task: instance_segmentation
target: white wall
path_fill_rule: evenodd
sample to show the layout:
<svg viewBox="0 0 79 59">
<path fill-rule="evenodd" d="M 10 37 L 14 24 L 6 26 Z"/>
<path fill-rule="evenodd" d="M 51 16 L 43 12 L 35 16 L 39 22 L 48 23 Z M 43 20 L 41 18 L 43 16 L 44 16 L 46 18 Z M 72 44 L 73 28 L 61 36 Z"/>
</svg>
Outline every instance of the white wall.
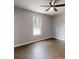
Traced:
<svg viewBox="0 0 79 59">
<path fill-rule="evenodd" d="M 51 20 L 52 22 L 51 17 L 52 16 L 49 16 L 37 13 L 26 10 L 22 10 L 22 9 L 15 8 L 14 15 L 14 44 L 15 46 L 21 44 L 25 44 L 23 43 L 30 42 L 36 40 L 37 40 L 48 37 L 52 36 L 52 30 L 51 32 L 52 26 L 51 22 L 52 24 Z M 33 27 L 32 29 L 33 24 L 32 26 L 32 22 L 33 18 L 32 20 L 33 16 L 32 18 L 33 15 L 37 15 L 41 17 L 42 19 L 42 35 L 37 36 L 33 36 L 33 29 L 32 31 Z"/>
<path fill-rule="evenodd" d="M 65 14 L 63 13 L 64 14 L 57 15 L 52 17 L 52 33 L 53 37 L 54 37 L 61 40 L 65 40 Z"/>
</svg>

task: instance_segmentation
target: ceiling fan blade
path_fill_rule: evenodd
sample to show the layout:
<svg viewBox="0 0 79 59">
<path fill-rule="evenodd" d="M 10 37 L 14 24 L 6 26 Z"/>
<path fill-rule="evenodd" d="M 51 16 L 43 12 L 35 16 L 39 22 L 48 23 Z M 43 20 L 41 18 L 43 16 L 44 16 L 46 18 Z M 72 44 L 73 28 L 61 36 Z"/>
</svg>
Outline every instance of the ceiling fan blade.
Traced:
<svg viewBox="0 0 79 59">
<path fill-rule="evenodd" d="M 49 6 L 49 8 L 44 11 L 48 11 L 50 8 Z"/>
<path fill-rule="evenodd" d="M 51 0 L 50 3 L 50 5 L 53 1 L 54 0 Z"/>
<path fill-rule="evenodd" d="M 53 0 L 50 1 L 52 2 Z"/>
<path fill-rule="evenodd" d="M 61 0 L 53 0 L 52 5 L 55 5 L 56 1 L 57 2 Z"/>
<path fill-rule="evenodd" d="M 59 11 L 55 8 L 54 9 L 55 11 Z"/>
<path fill-rule="evenodd" d="M 58 4 L 60 5 L 56 5 L 53 7 L 58 7 L 65 6 L 65 4 Z"/>
<path fill-rule="evenodd" d="M 49 7 L 51 6 L 41 5 L 40 6 L 45 7 Z"/>
<path fill-rule="evenodd" d="M 56 0 L 53 0 L 52 4 L 53 6 L 56 2 Z"/>
</svg>

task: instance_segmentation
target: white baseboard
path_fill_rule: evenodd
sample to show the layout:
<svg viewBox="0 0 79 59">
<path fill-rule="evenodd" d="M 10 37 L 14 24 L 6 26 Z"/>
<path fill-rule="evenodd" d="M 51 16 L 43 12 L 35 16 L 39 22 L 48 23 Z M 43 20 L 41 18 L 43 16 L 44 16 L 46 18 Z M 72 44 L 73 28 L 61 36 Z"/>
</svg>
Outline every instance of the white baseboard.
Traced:
<svg viewBox="0 0 79 59">
<path fill-rule="evenodd" d="M 65 39 L 58 37 L 54 37 L 56 36 L 52 37 L 55 38 L 59 40 L 65 41 Z"/>
<path fill-rule="evenodd" d="M 30 42 L 23 43 L 18 45 L 13 46 L 15 47 L 19 47 L 20 46 L 29 44 L 35 42 L 43 40 L 50 38 L 53 38 L 51 37 L 45 37 L 47 38 L 43 38 L 38 40 L 34 40 Z"/>
</svg>

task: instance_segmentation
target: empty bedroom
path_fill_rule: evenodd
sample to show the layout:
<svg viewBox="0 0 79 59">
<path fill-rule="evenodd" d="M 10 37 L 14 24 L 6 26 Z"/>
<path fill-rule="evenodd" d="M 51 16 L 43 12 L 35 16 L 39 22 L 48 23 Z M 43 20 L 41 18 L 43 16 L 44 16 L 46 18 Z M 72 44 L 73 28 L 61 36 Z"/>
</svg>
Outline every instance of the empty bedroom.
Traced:
<svg viewBox="0 0 79 59">
<path fill-rule="evenodd" d="M 14 59 L 65 59 L 65 0 L 14 0 Z"/>
</svg>

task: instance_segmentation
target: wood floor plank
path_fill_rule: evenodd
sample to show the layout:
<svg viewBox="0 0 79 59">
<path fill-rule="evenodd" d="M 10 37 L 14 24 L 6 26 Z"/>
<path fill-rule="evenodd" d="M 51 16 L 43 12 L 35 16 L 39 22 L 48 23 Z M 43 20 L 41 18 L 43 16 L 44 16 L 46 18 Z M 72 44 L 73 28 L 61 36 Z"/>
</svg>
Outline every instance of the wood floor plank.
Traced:
<svg viewBox="0 0 79 59">
<path fill-rule="evenodd" d="M 64 42 L 59 40 L 49 39 L 50 40 L 45 40 L 38 42 L 37 42 L 30 44 L 19 47 L 14 48 L 14 59 L 65 59 L 65 46 Z"/>
</svg>

